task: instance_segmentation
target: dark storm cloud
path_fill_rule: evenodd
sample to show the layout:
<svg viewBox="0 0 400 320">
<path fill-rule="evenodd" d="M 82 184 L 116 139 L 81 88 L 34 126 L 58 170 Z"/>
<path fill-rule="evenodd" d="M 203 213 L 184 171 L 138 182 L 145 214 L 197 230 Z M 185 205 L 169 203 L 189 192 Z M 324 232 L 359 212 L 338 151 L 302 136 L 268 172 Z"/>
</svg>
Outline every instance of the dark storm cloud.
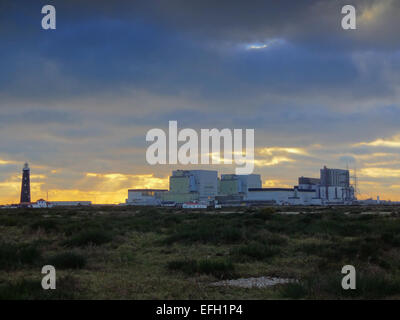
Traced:
<svg viewBox="0 0 400 320">
<path fill-rule="evenodd" d="M 195 1 L 174 0 L 163 2 L 158 11 L 159 17 L 165 21 L 171 22 L 179 28 L 199 33 L 208 37 L 222 40 L 243 41 L 254 41 L 269 38 L 284 38 L 290 41 L 307 43 L 316 46 L 322 46 L 327 45 L 331 48 L 340 45 L 345 45 L 353 49 L 369 47 L 379 49 L 383 46 L 390 48 L 399 47 L 400 41 L 397 35 L 397 31 L 400 26 L 399 16 L 400 12 L 400 2 L 390 0 L 357 0 L 347 1 L 315 0 L 293 1 L 289 0 L 273 1 Z M 341 27 L 341 7 L 350 4 L 356 8 L 359 22 L 357 31 L 351 32 L 344 32 Z"/>
<path fill-rule="evenodd" d="M 397 35 L 400 25 L 399 17 L 400 11 L 400 2 L 393 0 L 304 0 L 300 1 L 286 0 L 254 0 L 250 1 L 226 0 L 213 1 L 209 0 L 198 1 L 192 0 L 146 1 L 102 0 L 92 1 L 86 0 L 72 1 L 56 0 L 51 2 L 58 10 L 60 30 L 67 25 L 69 29 L 84 22 L 107 20 L 109 24 L 123 23 L 135 21 L 148 22 L 179 33 L 191 33 L 206 40 L 229 42 L 243 42 L 260 41 L 273 38 L 282 38 L 286 40 L 318 47 L 325 45 L 331 49 L 338 46 L 348 49 L 357 49 L 362 48 L 379 49 L 399 47 L 400 41 Z M 24 30 L 19 22 L 39 26 L 40 7 L 48 1 L 15 1 L 5 0 L 1 6 L 1 34 L 11 36 L 22 32 L 37 36 L 41 30 Z M 356 8 L 359 23 L 357 31 L 343 31 L 341 27 L 341 8 L 349 3 Z"/>
</svg>

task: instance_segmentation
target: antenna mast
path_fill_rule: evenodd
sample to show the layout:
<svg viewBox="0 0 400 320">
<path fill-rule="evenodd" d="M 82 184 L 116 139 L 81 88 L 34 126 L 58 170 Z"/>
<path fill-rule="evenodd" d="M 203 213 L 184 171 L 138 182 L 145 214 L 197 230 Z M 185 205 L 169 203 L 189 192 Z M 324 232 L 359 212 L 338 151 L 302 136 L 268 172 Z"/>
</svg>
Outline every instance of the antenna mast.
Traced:
<svg viewBox="0 0 400 320">
<path fill-rule="evenodd" d="M 355 167 L 353 171 L 354 172 L 353 176 L 350 177 L 354 180 L 353 181 L 354 191 L 355 195 L 360 195 L 360 192 L 358 188 L 358 181 L 357 172 L 357 168 Z"/>
</svg>

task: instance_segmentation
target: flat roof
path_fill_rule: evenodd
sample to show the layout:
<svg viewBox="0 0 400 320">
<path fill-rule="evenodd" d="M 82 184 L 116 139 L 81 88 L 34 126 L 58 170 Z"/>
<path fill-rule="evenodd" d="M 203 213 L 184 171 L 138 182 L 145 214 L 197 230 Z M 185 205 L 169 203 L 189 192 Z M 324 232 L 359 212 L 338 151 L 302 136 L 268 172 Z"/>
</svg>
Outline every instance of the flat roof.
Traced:
<svg viewBox="0 0 400 320">
<path fill-rule="evenodd" d="M 249 188 L 248 191 L 294 191 L 294 189 L 292 188 Z"/>
<path fill-rule="evenodd" d="M 137 192 L 144 191 L 169 191 L 166 189 L 128 189 L 128 191 L 139 191 Z"/>
</svg>

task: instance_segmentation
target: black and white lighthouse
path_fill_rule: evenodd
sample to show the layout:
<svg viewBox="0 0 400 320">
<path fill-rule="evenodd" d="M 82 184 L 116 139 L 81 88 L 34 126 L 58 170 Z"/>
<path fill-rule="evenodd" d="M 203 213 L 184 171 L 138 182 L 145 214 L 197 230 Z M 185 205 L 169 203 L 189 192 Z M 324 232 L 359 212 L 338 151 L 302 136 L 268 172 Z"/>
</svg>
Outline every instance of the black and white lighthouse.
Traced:
<svg viewBox="0 0 400 320">
<path fill-rule="evenodd" d="M 28 163 L 25 163 L 23 170 L 22 182 L 21 191 L 21 198 L 20 200 L 21 204 L 26 204 L 31 202 L 30 185 L 30 169 Z"/>
</svg>

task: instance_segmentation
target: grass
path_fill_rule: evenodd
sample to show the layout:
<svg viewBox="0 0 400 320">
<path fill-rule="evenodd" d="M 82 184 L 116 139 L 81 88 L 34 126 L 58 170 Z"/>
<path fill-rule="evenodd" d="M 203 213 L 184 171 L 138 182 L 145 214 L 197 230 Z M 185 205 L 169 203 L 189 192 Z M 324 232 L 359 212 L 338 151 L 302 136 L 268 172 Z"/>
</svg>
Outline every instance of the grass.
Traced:
<svg viewBox="0 0 400 320">
<path fill-rule="evenodd" d="M 176 242 L 187 243 L 210 243 L 214 244 L 225 243 L 236 243 L 243 240 L 243 235 L 241 227 L 226 225 L 219 223 L 221 221 L 215 220 L 216 221 L 211 220 L 209 221 L 201 221 L 198 223 L 189 222 L 191 223 L 184 223 L 179 226 L 172 235 L 166 238 L 165 241 L 166 244 L 171 244 Z"/>
<path fill-rule="evenodd" d="M 79 269 L 83 268 L 86 264 L 87 260 L 83 255 L 73 252 L 67 251 L 68 252 L 63 252 L 50 257 L 46 260 L 46 264 L 54 266 L 56 270 L 61 269 Z"/>
<path fill-rule="evenodd" d="M 281 298 L 290 299 L 302 299 L 306 297 L 308 293 L 308 289 L 304 284 L 298 283 L 294 282 L 296 283 L 288 283 L 282 286 L 279 292 L 280 292 L 280 296 Z"/>
<path fill-rule="evenodd" d="M 64 245 L 68 247 L 82 247 L 90 245 L 93 245 L 98 246 L 109 242 L 113 239 L 110 233 L 106 231 L 102 230 L 87 230 L 89 231 L 84 231 L 72 237 L 64 242 Z"/>
<path fill-rule="evenodd" d="M 53 220 L 39 220 L 32 223 L 31 223 L 30 227 L 31 229 L 36 231 L 39 230 L 43 230 L 46 232 L 53 232 L 58 230 L 59 229 L 59 225 L 57 221 Z"/>
<path fill-rule="evenodd" d="M 232 250 L 231 254 L 236 260 L 241 261 L 253 260 L 266 261 L 275 255 L 276 255 L 281 251 L 277 248 L 264 244 L 256 242 L 253 242 L 246 245 L 243 245 Z"/>
<path fill-rule="evenodd" d="M 296 299 L 309 298 L 313 299 L 318 298 L 331 299 L 335 298 L 344 299 L 379 299 L 395 297 L 400 295 L 400 277 L 391 275 L 381 272 L 363 272 L 356 276 L 356 290 L 342 290 L 341 283 L 342 275 L 337 273 L 330 273 L 323 275 L 319 275 L 311 276 L 299 282 L 286 284 L 281 287 L 280 294 L 282 298 Z"/>
<path fill-rule="evenodd" d="M 168 262 L 167 266 L 169 270 L 175 270 L 181 271 L 189 275 L 204 274 L 211 275 L 219 279 L 225 279 L 229 278 L 234 277 L 234 264 L 230 260 L 216 259 L 212 260 L 208 259 L 197 260 L 175 260 Z"/>
<path fill-rule="evenodd" d="M 78 289 L 76 279 L 71 276 L 64 276 L 56 281 L 56 290 L 45 290 L 42 288 L 40 279 L 22 279 L 4 284 L 0 284 L 0 300 L 47 300 L 70 299 L 78 298 L 79 287 Z"/>
<path fill-rule="evenodd" d="M 40 209 L 35 210 L 21 209 L 0 211 L 0 299 L 227 299 L 375 299 L 400 298 L 399 282 L 400 256 L 400 220 L 399 207 L 301 207 L 233 208 L 202 212 L 165 208 L 123 207 L 91 207 Z M 209 286 L 216 280 L 260 276 L 282 277 L 299 280 L 292 283 L 264 289 L 247 289 Z M 55 265 L 57 273 L 57 292 L 43 292 L 40 285 L 42 266 L 46 264 Z M 357 273 L 357 291 L 344 291 L 341 287 L 341 267 L 347 264 L 355 265 Z M 361 214 L 369 211 L 387 211 L 389 215 Z M 299 212 L 295 215 L 289 215 L 284 212 Z"/>
</svg>

